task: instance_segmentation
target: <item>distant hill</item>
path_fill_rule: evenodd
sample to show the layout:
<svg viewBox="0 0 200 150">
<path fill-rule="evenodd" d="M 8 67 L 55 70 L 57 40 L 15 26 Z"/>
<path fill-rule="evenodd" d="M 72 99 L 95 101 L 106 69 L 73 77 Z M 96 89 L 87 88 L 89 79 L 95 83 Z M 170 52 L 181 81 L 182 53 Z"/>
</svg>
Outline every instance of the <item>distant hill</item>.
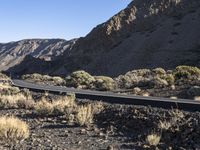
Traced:
<svg viewBox="0 0 200 150">
<path fill-rule="evenodd" d="M 149 68 L 162 67 L 168 69 L 180 65 L 189 65 L 200 66 L 200 0 L 134 0 L 124 9 L 104 23 L 97 26 L 84 38 L 79 38 L 69 51 L 65 50 L 63 54 L 57 57 L 52 61 L 48 63 L 42 60 L 28 59 L 17 66 L 8 70 L 20 73 L 24 72 L 28 73 L 35 72 L 57 74 L 65 75 L 75 70 L 85 70 L 93 74 L 101 74 L 115 76 L 122 74 L 130 70 L 141 68 Z M 29 68 L 30 64 L 33 68 Z"/>
<path fill-rule="evenodd" d="M 26 39 L 28 40 L 23 40 L 15 42 L 12 42 L 4 44 L 0 44 L 0 70 L 6 70 L 19 64 L 23 61 L 26 56 L 30 57 L 31 56 L 35 58 L 44 59 L 42 60 L 48 61 L 52 61 L 56 57 L 63 54 L 65 50 L 66 51 L 71 49 L 71 48 L 74 44 L 76 40 L 75 39 L 70 41 L 68 41 L 60 39 Z M 30 66 L 29 66 L 30 68 L 32 67 Z"/>
</svg>

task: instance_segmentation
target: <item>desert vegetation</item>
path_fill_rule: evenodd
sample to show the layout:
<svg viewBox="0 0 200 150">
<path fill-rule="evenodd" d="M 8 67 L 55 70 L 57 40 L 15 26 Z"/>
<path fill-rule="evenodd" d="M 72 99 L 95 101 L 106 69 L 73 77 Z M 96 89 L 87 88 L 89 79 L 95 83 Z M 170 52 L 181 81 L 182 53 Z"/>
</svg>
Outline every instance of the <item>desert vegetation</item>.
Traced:
<svg viewBox="0 0 200 150">
<path fill-rule="evenodd" d="M 170 70 L 166 70 L 162 68 L 148 69 L 142 69 L 134 70 L 130 71 L 123 75 L 119 75 L 118 77 L 113 78 L 105 76 L 94 76 L 82 70 L 73 72 L 64 79 L 60 77 L 59 81 L 54 81 L 52 85 L 64 85 L 68 87 L 72 87 L 82 89 L 87 89 L 105 91 L 111 91 L 115 92 L 119 91 L 119 93 L 124 93 L 137 95 L 148 96 L 168 97 L 187 98 L 194 99 L 200 95 L 199 91 L 200 87 L 200 69 L 196 67 L 188 66 L 178 66 L 174 69 Z M 21 78 L 39 82 L 51 84 L 48 80 L 49 79 L 53 80 L 54 77 L 49 77 L 47 80 L 46 76 L 36 74 L 31 75 L 25 75 Z"/>
<path fill-rule="evenodd" d="M 53 77 L 48 75 L 43 75 L 36 73 L 32 74 L 27 74 L 22 76 L 22 79 L 27 81 L 34 82 L 42 84 L 46 83 L 44 84 L 57 85 L 59 86 L 64 85 L 66 84 L 64 79 L 61 79 L 63 78 L 57 76 Z"/>
<path fill-rule="evenodd" d="M 199 126 L 200 116 L 198 112 L 193 113 L 180 111 L 176 109 L 168 110 L 157 108 L 111 104 L 86 100 L 77 99 L 73 93 L 61 96 L 48 93 L 38 93 L 32 92 L 26 89 L 21 89 L 14 87 L 8 83 L 1 83 L 1 89 L 0 102 L 1 106 L 0 129 L 1 149 L 21 149 L 19 148 L 29 149 L 32 147 L 46 148 L 53 147 L 56 149 L 62 149 L 67 147 L 75 149 L 82 147 L 86 149 L 111 148 L 122 149 L 128 147 L 131 149 L 175 149 L 179 148 L 186 149 L 191 148 L 191 140 L 193 144 L 192 147 L 196 149 L 199 142 L 198 134 L 199 132 Z M 163 77 L 167 72 L 160 69 L 150 71 Z M 114 79 L 94 76 L 94 80 L 100 79 L 110 80 L 109 83 L 117 82 Z M 195 96 L 194 92 L 198 91 L 198 87 L 193 87 L 190 92 Z M 134 87 L 135 92 L 140 92 L 144 89 L 137 87 Z M 93 145 L 95 141 L 98 145 Z M 116 85 L 110 84 L 111 87 Z M 106 85 L 100 85 L 103 87 Z"/>
<path fill-rule="evenodd" d="M 28 138 L 29 136 L 29 126 L 23 121 L 17 118 L 12 116 L 10 117 L 5 116 L 1 116 L 0 119 L 0 140 L 6 142 L 10 144 L 14 144 L 14 143 L 22 141 Z"/>
</svg>

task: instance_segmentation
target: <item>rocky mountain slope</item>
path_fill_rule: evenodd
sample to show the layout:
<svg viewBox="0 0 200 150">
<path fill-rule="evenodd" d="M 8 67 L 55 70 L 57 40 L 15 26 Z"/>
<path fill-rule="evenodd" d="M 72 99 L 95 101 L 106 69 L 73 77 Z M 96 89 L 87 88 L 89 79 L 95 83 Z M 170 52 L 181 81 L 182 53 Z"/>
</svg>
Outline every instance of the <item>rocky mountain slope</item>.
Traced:
<svg viewBox="0 0 200 150">
<path fill-rule="evenodd" d="M 57 74 L 65 75 L 76 70 L 82 69 L 93 74 L 101 74 L 115 76 L 126 72 L 133 69 L 162 67 L 166 69 L 169 69 L 179 65 L 189 65 L 200 66 L 200 0 L 134 0 L 124 9 L 104 23 L 99 25 L 92 30 L 86 37 L 78 39 L 76 43 L 70 51 L 65 51 L 63 55 L 56 58 L 55 60 L 48 63 L 42 60 L 26 59 L 22 64 L 10 69 L 12 71 L 19 73 L 28 73 L 35 72 Z M 30 64 L 33 68 L 29 68 Z"/>
<path fill-rule="evenodd" d="M 74 44 L 76 40 L 75 39 L 70 41 L 68 41 L 60 39 L 49 39 L 51 40 L 45 39 L 31 39 L 29 40 L 24 40 L 16 42 L 12 42 L 4 44 L 0 44 L 0 70 L 5 70 L 16 65 L 21 63 L 27 55 L 29 55 L 36 58 L 42 59 L 46 61 L 50 61 L 54 59 L 55 57 L 60 55 L 64 53 L 63 52 L 70 49 Z"/>
</svg>

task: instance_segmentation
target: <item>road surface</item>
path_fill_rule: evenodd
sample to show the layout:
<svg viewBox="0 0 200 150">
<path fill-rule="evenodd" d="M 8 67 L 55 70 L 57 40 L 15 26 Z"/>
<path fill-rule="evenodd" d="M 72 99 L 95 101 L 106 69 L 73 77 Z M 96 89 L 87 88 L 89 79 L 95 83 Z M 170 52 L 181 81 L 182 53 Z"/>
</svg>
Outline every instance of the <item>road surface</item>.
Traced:
<svg viewBox="0 0 200 150">
<path fill-rule="evenodd" d="M 12 80 L 12 84 L 15 86 L 22 88 L 26 88 L 35 91 L 46 91 L 59 94 L 66 93 L 66 94 L 73 93 L 75 94 L 77 98 L 94 100 L 105 101 L 103 102 L 122 104 L 139 105 L 157 107 L 168 109 L 176 108 L 179 109 L 189 111 L 199 111 L 200 109 L 200 102 L 192 100 L 184 99 L 175 99 L 177 100 L 172 99 L 156 97 L 147 97 L 128 95 L 118 94 L 110 92 L 94 91 L 90 90 L 86 90 L 71 88 L 59 86 L 41 85 L 28 82 L 21 80 Z"/>
</svg>

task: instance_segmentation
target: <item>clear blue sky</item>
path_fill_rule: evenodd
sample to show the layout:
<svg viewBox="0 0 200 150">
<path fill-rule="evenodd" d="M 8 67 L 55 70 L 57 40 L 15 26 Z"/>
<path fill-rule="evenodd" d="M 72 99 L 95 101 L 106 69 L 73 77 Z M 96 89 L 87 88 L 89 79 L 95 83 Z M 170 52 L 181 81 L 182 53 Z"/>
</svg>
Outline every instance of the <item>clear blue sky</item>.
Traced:
<svg viewBox="0 0 200 150">
<path fill-rule="evenodd" d="M 107 20 L 112 16 L 122 9 L 126 7 L 131 0 L 2 0 L 0 6 L 0 43 L 5 42 L 14 41 L 23 39 L 34 38 L 62 38 L 67 39 L 76 38 L 81 36 L 85 36 L 92 28 L 101 23 Z"/>
</svg>

